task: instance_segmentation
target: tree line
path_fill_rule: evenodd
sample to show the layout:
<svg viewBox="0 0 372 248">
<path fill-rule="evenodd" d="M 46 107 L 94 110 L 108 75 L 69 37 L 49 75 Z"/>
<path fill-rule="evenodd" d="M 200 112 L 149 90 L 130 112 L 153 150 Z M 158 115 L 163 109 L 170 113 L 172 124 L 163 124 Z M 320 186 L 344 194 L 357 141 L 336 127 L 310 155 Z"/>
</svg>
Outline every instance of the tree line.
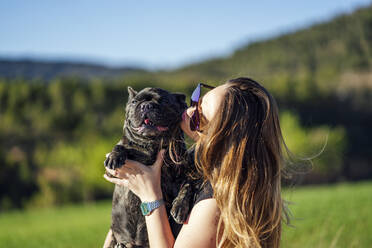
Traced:
<svg viewBox="0 0 372 248">
<path fill-rule="evenodd" d="M 105 82 L 99 79 L 89 82 L 76 78 L 53 79 L 50 83 L 33 82 L 18 80 L 0 80 L 0 208 L 5 209 L 56 205 L 72 202 L 91 201 L 110 198 L 112 191 L 112 185 L 103 180 L 102 176 L 104 171 L 103 162 L 106 154 L 118 140 L 121 136 L 124 117 L 124 108 L 127 98 L 127 85 L 131 86 L 138 90 L 151 86 L 159 86 L 157 82 L 129 81 Z M 298 116 L 288 111 L 282 111 L 281 119 L 286 141 L 292 152 L 300 157 L 308 157 L 321 150 L 328 134 L 328 144 L 323 154 L 315 159 L 312 166 L 302 159 L 296 161 L 298 165 L 307 165 L 298 168 L 290 167 L 299 172 L 305 172 L 318 176 L 323 181 L 327 181 L 330 174 L 334 175 L 338 174 L 343 161 L 339 155 L 343 153 L 346 140 L 343 127 L 332 128 L 327 126 L 320 126 L 309 128 L 301 126 Z M 165 84 L 161 87 L 172 91 L 183 92 L 189 96 L 195 83 L 184 85 L 178 84 L 168 88 Z"/>
</svg>

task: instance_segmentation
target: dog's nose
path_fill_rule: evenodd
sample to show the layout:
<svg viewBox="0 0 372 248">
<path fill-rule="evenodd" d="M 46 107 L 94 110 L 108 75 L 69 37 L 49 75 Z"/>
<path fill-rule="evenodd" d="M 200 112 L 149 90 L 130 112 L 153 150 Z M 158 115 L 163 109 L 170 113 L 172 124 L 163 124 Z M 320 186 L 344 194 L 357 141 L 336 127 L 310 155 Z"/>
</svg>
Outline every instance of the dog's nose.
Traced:
<svg viewBox="0 0 372 248">
<path fill-rule="evenodd" d="M 153 104 L 149 103 L 145 103 L 141 105 L 141 111 L 145 111 L 143 112 L 151 110 L 154 108 Z"/>
</svg>

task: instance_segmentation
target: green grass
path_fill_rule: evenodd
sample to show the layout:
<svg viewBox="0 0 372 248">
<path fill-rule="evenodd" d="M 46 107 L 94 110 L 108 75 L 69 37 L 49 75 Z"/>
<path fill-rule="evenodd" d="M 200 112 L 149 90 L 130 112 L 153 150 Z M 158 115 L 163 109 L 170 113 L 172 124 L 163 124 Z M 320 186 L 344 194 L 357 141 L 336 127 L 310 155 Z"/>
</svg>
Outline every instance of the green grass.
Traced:
<svg viewBox="0 0 372 248">
<path fill-rule="evenodd" d="M 362 182 L 364 183 L 346 184 L 339 184 L 330 186 L 326 186 L 295 188 L 291 190 L 287 190 L 284 195 L 285 199 L 294 203 L 289 206 L 293 215 L 292 224 L 294 227 L 285 226 L 282 242 L 282 247 L 302 247 L 300 248 L 313 247 L 371 247 L 372 241 L 372 182 Z"/>
<path fill-rule="evenodd" d="M 288 200 L 294 203 L 290 205 L 293 215 L 292 223 L 293 227 L 284 227 L 282 247 L 298 247 L 302 248 L 311 247 L 369 247 L 372 243 L 372 181 L 353 184 L 340 184 L 329 186 L 305 187 L 286 190 L 284 196 Z M 76 247 L 80 248 L 89 247 L 101 247 L 110 225 L 111 202 L 107 201 L 94 204 L 62 207 L 49 209 L 37 209 L 23 212 L 17 211 L 0 214 L 0 246 L 9 248 L 16 247 L 51 247 L 55 248 L 62 247 Z"/>
<path fill-rule="evenodd" d="M 58 208 L 32 210 L 24 212 L 13 212 L 0 215 L 0 247 L 8 248 L 17 247 L 26 247 L 28 248 L 39 247 L 68 248 L 66 247 L 83 248 L 102 247 L 106 235 L 110 227 L 111 215 L 111 201 L 94 204 L 74 206 L 69 206 Z"/>
</svg>

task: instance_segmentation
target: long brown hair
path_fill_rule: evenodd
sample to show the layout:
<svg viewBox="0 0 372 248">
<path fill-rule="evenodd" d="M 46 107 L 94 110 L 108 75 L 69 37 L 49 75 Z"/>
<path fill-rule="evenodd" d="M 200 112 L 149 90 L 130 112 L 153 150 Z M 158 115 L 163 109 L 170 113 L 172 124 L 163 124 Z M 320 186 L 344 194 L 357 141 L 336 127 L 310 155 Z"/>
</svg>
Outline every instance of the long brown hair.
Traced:
<svg viewBox="0 0 372 248">
<path fill-rule="evenodd" d="M 212 121 L 204 125 L 202 134 L 195 146 L 196 165 L 203 173 L 206 179 L 210 181 L 214 190 L 214 197 L 220 210 L 220 218 L 217 235 L 218 247 L 280 247 L 281 227 L 284 209 L 281 194 L 282 148 L 284 143 L 279 123 L 278 110 L 274 99 L 265 88 L 250 78 L 237 78 L 227 82 L 226 92 L 218 112 Z"/>
</svg>

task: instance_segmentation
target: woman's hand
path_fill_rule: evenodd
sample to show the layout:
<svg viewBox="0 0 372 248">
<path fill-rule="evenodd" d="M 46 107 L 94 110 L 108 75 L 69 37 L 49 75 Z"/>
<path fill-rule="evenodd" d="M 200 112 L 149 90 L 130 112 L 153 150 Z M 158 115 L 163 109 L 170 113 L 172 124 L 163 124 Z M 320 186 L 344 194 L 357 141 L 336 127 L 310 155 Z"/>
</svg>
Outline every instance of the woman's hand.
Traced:
<svg viewBox="0 0 372 248">
<path fill-rule="evenodd" d="M 146 166 L 136 161 L 130 160 L 126 160 L 123 166 L 114 170 L 106 168 L 106 171 L 117 178 L 111 178 L 105 174 L 104 177 L 107 181 L 120 185 L 126 186 L 143 201 L 149 202 L 157 200 L 162 199 L 161 182 L 161 169 L 163 162 L 163 157 L 165 150 L 161 150 L 158 154 L 155 163 L 151 166 Z"/>
</svg>

